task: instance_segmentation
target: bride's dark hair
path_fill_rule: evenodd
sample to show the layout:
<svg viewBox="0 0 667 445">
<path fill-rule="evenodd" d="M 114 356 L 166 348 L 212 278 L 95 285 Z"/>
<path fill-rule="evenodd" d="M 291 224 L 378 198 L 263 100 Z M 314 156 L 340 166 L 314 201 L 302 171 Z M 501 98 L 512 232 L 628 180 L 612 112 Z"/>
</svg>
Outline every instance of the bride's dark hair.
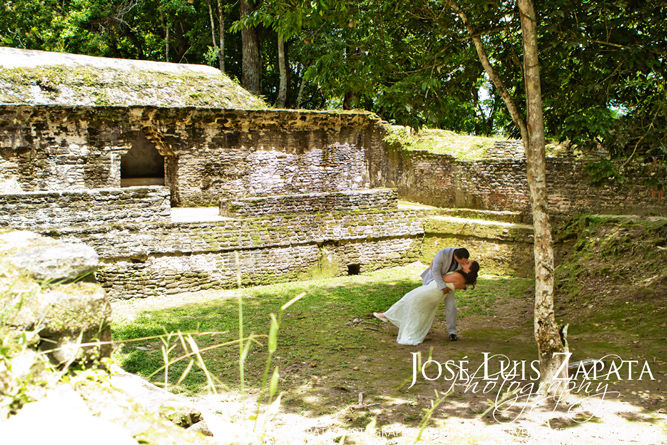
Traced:
<svg viewBox="0 0 667 445">
<path fill-rule="evenodd" d="M 470 271 L 471 272 L 467 273 L 462 270 L 456 271 L 463 276 L 466 281 L 466 285 L 470 286 L 475 287 L 478 274 L 480 268 L 478 262 L 474 261 L 470 261 Z"/>
</svg>

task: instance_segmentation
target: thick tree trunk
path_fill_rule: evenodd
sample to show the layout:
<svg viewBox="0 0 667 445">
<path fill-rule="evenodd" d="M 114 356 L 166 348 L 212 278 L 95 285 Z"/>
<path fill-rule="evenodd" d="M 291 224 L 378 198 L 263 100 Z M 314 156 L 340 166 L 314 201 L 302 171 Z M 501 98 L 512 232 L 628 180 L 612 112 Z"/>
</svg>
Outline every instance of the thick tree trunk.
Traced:
<svg viewBox="0 0 667 445">
<path fill-rule="evenodd" d="M 354 92 L 349 91 L 345 93 L 343 100 L 343 109 L 346 110 L 351 110 L 355 108 L 356 106 L 357 98 Z"/>
<path fill-rule="evenodd" d="M 524 52 L 524 80 L 526 92 L 528 138 L 523 140 L 526 151 L 527 165 L 527 173 L 534 230 L 534 246 L 536 287 L 535 296 L 534 332 L 540 357 L 541 382 L 544 394 L 559 394 L 567 391 L 567 346 L 566 339 L 561 337 L 555 318 L 554 305 L 554 257 L 550 224 L 548 217 L 548 202 L 546 182 L 545 140 L 537 39 L 536 14 L 531 0 L 517 0 L 521 18 Z"/>
<path fill-rule="evenodd" d="M 241 32 L 242 40 L 242 86 L 254 94 L 259 94 L 261 90 L 261 65 L 259 47 L 259 38 L 256 27 L 250 28 L 243 28 Z M 253 11 L 254 7 L 252 0 L 241 0 L 240 5 L 240 13 L 241 17 L 245 17 Z"/>
<path fill-rule="evenodd" d="M 343 110 L 351 110 L 357 108 L 359 100 L 358 96 L 356 91 L 349 90 L 344 94 L 343 101 Z M 346 57 L 349 61 L 353 61 L 360 53 L 360 48 L 355 48 L 347 47 L 346 52 Z"/>
<path fill-rule="evenodd" d="M 285 47 L 284 41 L 282 37 L 278 36 L 278 61 L 280 77 L 280 80 L 276 105 L 279 108 L 284 108 L 286 104 L 287 94 L 287 87 L 288 83 L 286 62 Z"/>
</svg>

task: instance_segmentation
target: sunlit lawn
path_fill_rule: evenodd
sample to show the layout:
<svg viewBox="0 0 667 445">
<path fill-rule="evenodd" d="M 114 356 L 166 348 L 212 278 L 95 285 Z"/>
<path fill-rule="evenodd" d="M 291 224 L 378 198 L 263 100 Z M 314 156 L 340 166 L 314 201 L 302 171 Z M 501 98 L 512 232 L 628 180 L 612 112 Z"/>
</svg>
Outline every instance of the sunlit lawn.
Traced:
<svg viewBox="0 0 667 445">
<path fill-rule="evenodd" d="M 435 339 L 413 348 L 395 345 L 396 328 L 381 323 L 372 316 L 372 312 L 385 310 L 410 290 L 419 285 L 420 266 L 413 265 L 361 275 L 249 288 L 236 291 L 205 292 L 162 299 L 170 304 L 150 306 L 115 324 L 113 334 L 116 342 L 154 336 L 147 340 L 126 343 L 116 351 L 115 357 L 127 371 L 150 377 L 151 381 L 161 385 L 164 379 L 164 344 L 174 347 L 168 356 L 171 361 L 193 348 L 183 339 L 184 349 L 175 333 L 216 332 L 215 335 L 193 336 L 198 348 L 204 348 L 227 344 L 202 354 L 206 368 L 222 387 L 236 389 L 240 387 L 239 368 L 239 305 L 241 301 L 244 336 L 257 335 L 244 363 L 244 383 L 250 390 L 257 390 L 263 378 L 267 359 L 266 337 L 269 331 L 271 312 L 280 318 L 280 307 L 297 295 L 305 293 L 304 297 L 284 311 L 278 337 L 278 348 L 270 364 L 280 368 L 282 390 L 298 386 L 312 378 L 323 376 L 371 391 L 400 391 L 411 371 L 411 351 L 421 350 L 425 355 L 434 346 L 437 360 L 470 358 L 472 367 L 484 351 L 507 355 L 510 359 L 532 361 L 538 356 L 532 333 L 532 279 L 481 276 L 476 289 L 456 293 L 459 325 L 464 327 L 462 340 L 451 346 L 443 333 L 444 309 L 439 309 L 440 325 L 431 329 Z M 613 304 L 586 316 L 566 306 L 562 321 L 570 324 L 570 350 L 574 354 L 572 360 L 596 359 L 615 352 L 627 359 L 647 359 L 657 364 L 667 362 L 667 353 L 662 345 L 667 312 L 664 307 L 647 302 L 632 304 Z M 192 357 L 169 366 L 169 389 L 198 393 L 206 389 L 205 374 L 195 360 L 187 377 L 174 387 Z M 165 333 L 172 333 L 165 344 Z"/>
<path fill-rule="evenodd" d="M 371 316 L 372 312 L 385 310 L 410 290 L 421 284 L 419 280 L 420 266 L 415 265 L 361 275 L 249 288 L 234 292 L 206 292 L 199 295 L 196 303 L 188 303 L 186 298 L 183 304 L 160 309 L 143 311 L 132 320 L 119 321 L 114 327 L 114 340 L 119 341 L 155 336 L 172 333 L 169 344 L 181 344 L 174 332 L 215 332 L 219 334 L 194 337 L 199 348 L 233 341 L 239 338 L 239 303 L 241 302 L 244 335 L 257 334 L 262 336 L 250 350 L 245 364 L 247 385 L 260 384 L 266 358 L 266 336 L 269 330 L 271 313 L 279 315 L 281 306 L 294 297 L 304 292 L 305 296 L 286 310 L 283 315 L 279 333 L 277 361 L 283 369 L 307 363 L 315 373 L 331 368 L 338 369 L 347 365 L 351 356 L 358 356 L 360 351 L 377 349 L 381 339 L 392 340 L 377 332 L 378 322 Z M 476 289 L 456 294 L 460 319 L 470 315 L 493 315 L 495 301 L 498 296 L 510 296 L 525 289 L 530 280 L 502 278 L 482 279 Z M 116 356 L 127 371 L 149 376 L 164 365 L 163 343 L 158 337 L 146 340 L 124 344 Z M 231 344 L 203 354 L 208 371 L 228 387 L 237 387 L 239 383 L 239 344 Z M 189 391 L 201 391 L 205 384 L 204 374 L 196 365 L 182 384 L 182 389 Z M 169 368 L 171 384 L 175 383 L 190 360 L 183 360 Z M 183 348 L 178 345 L 169 355 L 172 360 L 182 354 Z M 162 371 L 150 378 L 157 383 L 165 377 Z"/>
</svg>

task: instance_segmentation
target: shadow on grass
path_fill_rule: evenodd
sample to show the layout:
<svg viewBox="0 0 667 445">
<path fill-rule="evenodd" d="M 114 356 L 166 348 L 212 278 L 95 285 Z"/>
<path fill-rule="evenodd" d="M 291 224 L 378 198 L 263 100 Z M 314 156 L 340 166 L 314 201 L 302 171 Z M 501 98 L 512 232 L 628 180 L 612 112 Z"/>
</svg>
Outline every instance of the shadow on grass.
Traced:
<svg viewBox="0 0 667 445">
<path fill-rule="evenodd" d="M 530 280 L 492 277 L 480 279 L 476 290 L 457 294 L 460 341 L 450 342 L 445 328 L 444 309 L 440 308 L 433 327 L 423 343 L 417 346 L 402 346 L 395 343 L 397 328 L 376 320 L 371 312 L 384 310 L 420 283 L 416 266 L 358 276 L 258 287 L 236 291 L 235 297 L 222 298 L 211 292 L 176 297 L 183 302 L 164 309 L 143 311 L 132 320 L 114 327 L 114 339 L 119 340 L 159 335 L 165 332 L 217 331 L 225 333 L 197 338 L 201 347 L 238 339 L 239 313 L 238 295 L 242 295 L 243 333 L 269 334 L 269 313 L 279 314 L 280 306 L 303 291 L 306 297 L 287 309 L 283 316 L 272 366 L 279 366 L 280 390 L 284 392 L 282 407 L 285 411 L 311 417 L 329 417 L 350 428 L 363 428 L 374 418 L 378 426 L 400 424 L 417 428 L 435 395 L 453 390 L 432 418 L 477 419 L 489 406 L 488 399 L 497 400 L 508 388 L 484 373 L 485 360 L 491 373 L 498 370 L 498 361 L 503 358 L 524 367 L 523 385 L 530 383 L 534 373 L 529 364 L 538 356 L 532 335 Z M 147 376 L 163 365 L 160 340 L 124 344 L 116 355 L 127 371 Z M 207 369 L 229 388 L 239 389 L 239 348 L 233 345 L 203 354 Z M 267 356 L 266 340 L 262 337 L 261 344 L 252 347 L 245 363 L 245 383 L 249 394 L 259 393 Z M 191 393 L 199 393 L 205 390 L 204 372 L 194 369 L 177 389 Z M 519 408 L 493 411 L 482 419 L 486 424 L 510 422 Z M 577 426 L 579 422 L 562 416 L 562 406 L 553 420 L 561 429 Z M 185 368 L 186 363 L 178 363 L 170 371 L 172 385 Z M 580 351 L 575 341 L 575 352 L 583 357 L 601 349 L 589 346 Z M 463 384 L 476 371 L 478 384 L 473 390 Z M 434 361 L 422 372 L 420 367 L 430 358 Z M 157 383 L 164 377 L 158 373 L 151 380 Z M 576 334 L 582 338 L 589 334 Z"/>
</svg>

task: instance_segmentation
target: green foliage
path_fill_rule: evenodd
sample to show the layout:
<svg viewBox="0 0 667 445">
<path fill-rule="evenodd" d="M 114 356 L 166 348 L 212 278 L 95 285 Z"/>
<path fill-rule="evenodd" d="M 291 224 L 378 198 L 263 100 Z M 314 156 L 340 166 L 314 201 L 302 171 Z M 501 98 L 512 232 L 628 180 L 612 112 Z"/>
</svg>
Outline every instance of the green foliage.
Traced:
<svg viewBox="0 0 667 445">
<path fill-rule="evenodd" d="M 0 420 L 4 420 L 18 411 L 24 404 L 34 401 L 40 394 L 39 388 L 48 384 L 44 370 L 51 367 L 44 354 L 35 352 L 35 338 L 38 338 L 37 333 L 27 331 L 15 332 L 10 330 L 3 324 L 0 328 L 0 336 L 2 340 L 0 347 Z"/>
<path fill-rule="evenodd" d="M 596 1 L 572 2 L 562 0 L 542 5 L 542 59 L 544 66 L 543 96 L 545 100 L 545 115 L 550 132 L 562 139 L 567 138 L 579 145 L 596 148 L 600 143 L 615 157 L 626 157 L 639 154 L 643 157 L 658 157 L 664 162 L 665 135 L 663 131 L 667 98 L 665 94 L 664 42 L 667 37 L 667 28 L 664 23 L 665 6 L 662 2 Z"/>
<path fill-rule="evenodd" d="M 587 167 L 587 170 L 589 174 L 591 184 L 595 186 L 600 186 L 611 183 L 624 183 L 627 179 L 621 174 L 619 172 L 616 164 L 611 161 L 606 159 L 601 160 L 597 162 L 590 161 Z"/>
</svg>

